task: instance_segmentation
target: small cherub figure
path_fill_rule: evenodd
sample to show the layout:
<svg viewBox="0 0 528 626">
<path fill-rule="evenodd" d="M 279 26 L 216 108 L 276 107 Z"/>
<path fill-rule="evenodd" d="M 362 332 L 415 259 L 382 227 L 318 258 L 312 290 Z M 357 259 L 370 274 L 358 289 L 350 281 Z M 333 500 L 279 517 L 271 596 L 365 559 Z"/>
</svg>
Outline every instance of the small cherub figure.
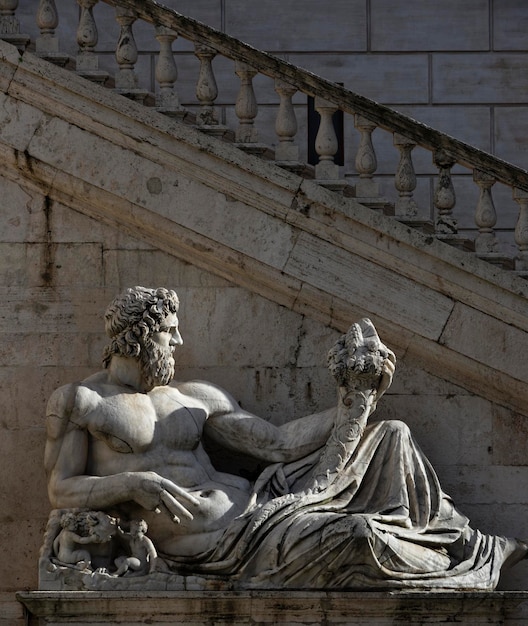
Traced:
<svg viewBox="0 0 528 626">
<path fill-rule="evenodd" d="M 68 511 L 61 516 L 60 523 L 62 529 L 54 541 L 53 548 L 58 560 L 65 564 L 74 565 L 78 568 L 92 570 L 92 557 L 89 551 L 78 547 L 79 544 L 100 544 L 109 542 L 115 535 L 117 531 L 116 519 L 98 511 L 90 511 L 74 512 Z"/>
<path fill-rule="evenodd" d="M 147 523 L 143 520 L 132 520 L 130 523 L 130 531 L 127 533 L 120 529 L 120 536 L 128 545 L 130 556 L 121 556 L 115 559 L 115 564 L 117 568 L 115 575 L 120 577 L 131 570 L 139 574 L 151 573 L 155 571 L 157 560 L 157 553 L 153 543 L 146 535 L 148 528 Z"/>
<path fill-rule="evenodd" d="M 57 556 L 58 560 L 64 563 L 74 565 L 80 569 L 91 569 L 91 556 L 88 550 L 78 548 L 77 544 L 87 544 L 96 542 L 97 538 L 92 535 L 82 536 L 78 533 L 80 532 L 79 524 L 81 520 L 77 514 L 72 512 L 68 512 L 61 515 L 60 524 L 62 529 L 54 541 L 53 545 L 54 551 Z"/>
</svg>

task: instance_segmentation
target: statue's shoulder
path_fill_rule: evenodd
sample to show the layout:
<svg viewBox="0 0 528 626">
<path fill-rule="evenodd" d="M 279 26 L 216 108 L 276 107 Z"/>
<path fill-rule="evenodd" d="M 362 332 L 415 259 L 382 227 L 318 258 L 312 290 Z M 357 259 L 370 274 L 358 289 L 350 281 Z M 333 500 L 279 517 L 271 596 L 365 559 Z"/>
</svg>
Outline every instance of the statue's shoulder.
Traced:
<svg viewBox="0 0 528 626">
<path fill-rule="evenodd" d="M 226 412 L 234 410 L 238 405 L 231 395 L 225 390 L 219 386 L 213 383 L 201 380 L 194 380 L 190 381 L 176 383 L 172 385 L 183 395 L 193 399 L 206 407 L 209 414 L 221 412 Z"/>
<path fill-rule="evenodd" d="M 49 399 L 47 406 L 47 417 L 56 417 L 69 419 L 73 413 L 78 414 L 83 413 L 93 405 L 97 404 L 100 397 L 98 388 L 103 385 L 106 380 L 106 372 L 99 372 L 79 382 L 70 383 L 60 387 L 53 392 Z"/>
<path fill-rule="evenodd" d="M 48 417 L 54 416 L 61 417 L 69 417 L 75 403 L 75 398 L 77 394 L 78 388 L 81 383 L 71 383 L 60 387 L 53 392 L 49 399 L 46 412 Z"/>
</svg>

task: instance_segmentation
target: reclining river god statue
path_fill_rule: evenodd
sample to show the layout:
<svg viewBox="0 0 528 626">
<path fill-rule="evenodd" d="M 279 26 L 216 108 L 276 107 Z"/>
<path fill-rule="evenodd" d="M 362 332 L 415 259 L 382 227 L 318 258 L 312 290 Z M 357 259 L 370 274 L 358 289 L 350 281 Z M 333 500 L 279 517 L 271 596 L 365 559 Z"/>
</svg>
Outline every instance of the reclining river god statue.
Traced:
<svg viewBox="0 0 528 626">
<path fill-rule="evenodd" d="M 110 340 L 103 357 L 104 369 L 81 382 L 58 388 L 48 402 L 45 464 L 52 510 L 41 555 L 41 588 L 131 588 L 134 580 L 175 578 L 223 581 L 226 589 L 435 589 L 490 590 L 496 586 L 502 566 L 512 565 L 526 556 L 528 546 L 522 541 L 483 534 L 474 529 L 443 492 L 435 473 L 402 421 L 382 421 L 369 424 L 367 420 L 393 379 L 396 358 L 381 341 L 368 318 L 354 324 L 329 351 L 328 365 L 337 387 L 337 406 L 278 427 L 242 409 L 228 393 L 214 384 L 200 381 L 174 383 L 174 350 L 182 341 L 178 324 L 178 299 L 174 290 L 134 287 L 117 297 L 107 310 L 104 323 Z M 217 470 L 202 444 L 205 435 L 226 449 L 244 453 L 266 464 L 255 480 Z"/>
</svg>

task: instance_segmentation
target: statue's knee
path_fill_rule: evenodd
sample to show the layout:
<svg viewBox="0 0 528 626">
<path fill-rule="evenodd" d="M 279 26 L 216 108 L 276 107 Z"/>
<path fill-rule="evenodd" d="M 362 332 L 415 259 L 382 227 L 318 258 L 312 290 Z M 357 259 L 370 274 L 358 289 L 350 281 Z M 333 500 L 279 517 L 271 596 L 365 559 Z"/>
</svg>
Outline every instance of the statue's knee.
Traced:
<svg viewBox="0 0 528 626">
<path fill-rule="evenodd" d="M 387 431 L 393 433 L 408 437 L 410 434 L 410 430 L 408 426 L 403 421 L 399 420 L 390 420 L 385 422 L 385 427 Z"/>
<path fill-rule="evenodd" d="M 355 521 L 357 522 L 354 524 L 352 536 L 353 536 L 354 540 L 361 541 L 367 541 L 371 539 L 373 534 L 370 526 L 365 518 L 361 516 L 358 516 Z"/>
</svg>

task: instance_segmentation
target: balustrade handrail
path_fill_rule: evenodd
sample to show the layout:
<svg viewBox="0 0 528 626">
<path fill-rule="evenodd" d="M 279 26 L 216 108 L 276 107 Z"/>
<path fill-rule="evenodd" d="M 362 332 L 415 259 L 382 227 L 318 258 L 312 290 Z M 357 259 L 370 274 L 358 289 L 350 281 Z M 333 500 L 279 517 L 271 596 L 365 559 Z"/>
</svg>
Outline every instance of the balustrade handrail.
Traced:
<svg viewBox="0 0 528 626">
<path fill-rule="evenodd" d="M 300 91 L 312 96 L 318 96 L 332 102 L 346 113 L 360 115 L 387 131 L 403 135 L 433 152 L 441 148 L 459 163 L 467 168 L 486 171 L 499 182 L 528 192 L 528 171 L 432 128 L 390 108 L 296 66 L 275 56 L 257 49 L 248 44 L 184 15 L 153 0 L 102 0 L 107 4 L 133 10 L 139 18 L 156 25 L 161 25 L 176 31 L 178 35 L 193 42 L 210 46 L 224 56 L 247 64 L 262 74 L 288 82 Z"/>
</svg>

